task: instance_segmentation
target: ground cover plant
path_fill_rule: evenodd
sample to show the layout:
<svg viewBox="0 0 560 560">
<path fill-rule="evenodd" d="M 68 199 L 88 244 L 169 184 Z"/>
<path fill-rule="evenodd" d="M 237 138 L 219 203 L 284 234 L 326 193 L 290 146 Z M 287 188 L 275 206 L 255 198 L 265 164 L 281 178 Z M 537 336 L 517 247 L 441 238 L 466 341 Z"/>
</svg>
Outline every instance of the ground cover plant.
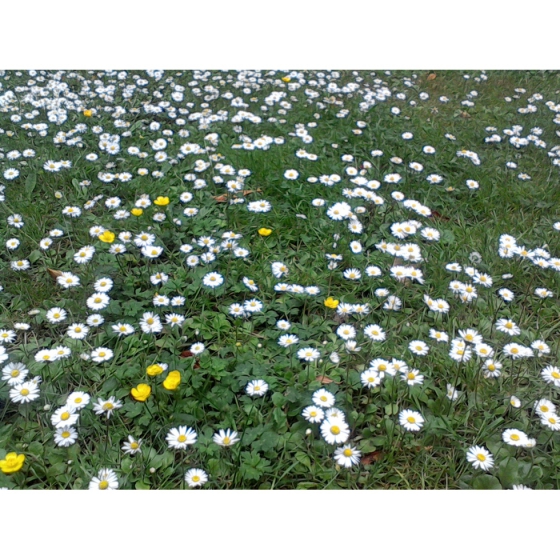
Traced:
<svg viewBox="0 0 560 560">
<path fill-rule="evenodd" d="M 560 237 L 560 76 L 559 72 L 213 71 L 0 71 L 0 487 L 48 489 L 434 489 L 438 488 L 551 489 L 560 485 L 559 347 Z"/>
</svg>

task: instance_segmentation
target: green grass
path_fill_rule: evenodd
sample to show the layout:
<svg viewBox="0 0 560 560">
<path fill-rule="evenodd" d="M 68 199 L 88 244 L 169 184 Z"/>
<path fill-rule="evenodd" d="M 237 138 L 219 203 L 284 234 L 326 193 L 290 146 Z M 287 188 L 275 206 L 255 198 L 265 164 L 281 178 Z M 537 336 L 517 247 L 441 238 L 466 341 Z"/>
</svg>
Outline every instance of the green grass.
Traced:
<svg viewBox="0 0 560 560">
<path fill-rule="evenodd" d="M 432 80 L 427 72 L 342 72 L 325 83 L 358 84 L 355 92 L 333 92 L 308 82 L 323 79 L 311 71 L 302 73 L 303 87 L 290 92 L 280 73 L 261 72 L 262 84 L 247 94 L 235 83 L 235 72 L 211 72 L 223 80 L 203 80 L 193 72 L 166 72 L 159 82 L 142 71 L 123 76 L 82 72 L 61 74 L 58 79 L 79 95 L 62 125 L 49 123 L 46 137 L 20 125 L 49 122 L 44 108 L 31 120 L 25 88 L 0 111 L 1 145 L 0 174 L 5 200 L 0 203 L 0 329 L 16 333 L 15 341 L 3 345 L 9 357 L 0 367 L 20 361 L 29 371 L 28 380 L 40 375 L 39 397 L 26 405 L 13 402 L 7 381 L 0 381 L 0 460 L 10 451 L 26 455 L 20 471 L 0 474 L 0 488 L 86 488 L 103 467 L 114 470 L 120 488 L 186 488 L 185 471 L 199 467 L 209 475 L 204 488 L 299 489 L 365 489 L 508 488 L 520 484 L 539 489 L 558 488 L 560 435 L 542 424 L 532 405 L 543 397 L 558 405 L 558 386 L 545 382 L 540 371 L 559 362 L 559 273 L 518 257 L 503 259 L 498 254 L 500 235 L 509 234 L 529 250 L 546 247 L 551 259 L 560 255 L 560 233 L 552 227 L 559 219 L 558 167 L 548 152 L 559 142 L 555 114 L 544 103 L 559 104 L 560 72 L 474 72 L 438 71 Z M 361 462 L 347 469 L 334 461 L 335 448 L 301 414 L 321 387 L 333 393 L 350 431 L 347 442 L 361 453 Z M 381 241 L 396 243 L 390 225 L 413 219 L 440 232 L 440 241 L 427 243 L 418 232 L 401 243 L 415 243 L 421 248 L 424 284 L 397 281 L 389 274 L 396 258 L 375 248 Z M 482 357 L 461 364 L 449 358 L 450 345 L 429 338 L 430 328 L 447 333 L 450 341 L 466 328 L 476 329 L 503 365 L 499 378 L 484 377 Z M 189 268 L 180 247 L 189 243 L 200 257 L 199 236 L 221 237 L 228 230 L 244 236 L 237 243 L 251 252 L 244 260 L 224 251 L 212 262 Z M 68 447 L 56 446 L 51 416 L 78 389 L 91 395 L 91 403 L 79 413 L 77 441 Z M 164 253 L 152 262 L 131 242 L 124 255 L 110 255 L 109 246 L 88 233 L 93 226 L 133 234 L 150 231 Z M 377 358 L 403 360 L 425 377 L 421 385 L 410 386 L 399 376 L 386 376 L 374 390 L 363 386 L 360 374 Z M 452 261 L 492 277 L 492 287 L 477 286 L 478 298 L 465 305 L 449 289 L 450 280 L 470 281 L 467 275 L 444 269 Z M 242 189 L 250 191 L 240 205 L 216 200 L 236 175 L 224 175 L 222 185 L 212 179 L 221 173 L 217 163 L 251 171 Z M 122 209 L 130 211 L 141 194 L 170 197 L 168 207 L 148 206 L 142 216 L 116 220 L 105 199 L 119 196 Z M 383 204 L 343 196 L 343 189 L 357 188 L 344 168 L 364 169 L 364 178 L 382 183 L 374 192 L 385 200 Z M 146 312 L 183 314 L 184 324 L 154 334 L 143 333 L 138 322 Z M 364 225 L 361 235 L 349 232 L 346 221 L 331 221 L 326 208 L 343 201 L 367 209 L 356 217 Z M 513 341 L 528 347 L 534 340 L 546 340 L 551 353 L 515 361 L 505 355 L 504 346 Z M 523 126 L 522 138 L 538 126 L 547 148 L 512 146 L 503 130 Z M 97 312 L 86 307 L 96 279 L 111 277 L 110 305 Z M 236 108 L 223 96 L 206 101 L 188 84 L 194 80 L 242 98 L 248 107 Z M 170 449 L 165 436 L 180 425 L 195 429 L 198 441 L 184 450 Z M 67 337 L 68 326 L 98 312 L 105 320 L 81 341 Z M 116 85 L 113 99 L 79 97 L 85 79 Z M 342 317 L 323 303 L 330 296 L 345 303 L 370 305 L 368 315 Z M 486 472 L 472 467 L 465 455 L 474 444 L 487 448 L 495 464 Z M 120 153 L 111 155 L 99 149 L 95 125 L 120 136 Z M 1 92 L 29 87 L 29 74 L 10 71 L 0 76 Z M 229 306 L 255 298 L 262 302 L 263 310 L 244 319 L 230 316 Z M 267 150 L 239 150 L 240 136 L 283 138 Z M 533 448 L 509 446 L 501 438 L 506 429 L 518 429 L 537 441 Z M 409 409 L 419 412 L 425 421 L 419 432 L 407 432 L 399 423 L 399 412 Z M 71 356 L 47 364 L 34 360 L 38 351 L 61 346 L 71 349 Z M 336 331 L 342 322 L 354 326 L 359 351 L 349 353 Z M 123 404 L 108 419 L 93 412 L 93 402 L 113 396 Z M 274 285 L 283 282 L 320 288 L 319 296 L 276 292 Z M 390 197 L 395 190 L 431 209 L 431 216 L 423 217 Z M 401 311 L 387 311 L 375 291 L 382 287 L 403 300 Z M 81 285 L 64 290 L 46 269 L 77 274 Z M 69 133 L 84 124 L 79 147 L 52 142 L 58 131 Z M 363 111 L 364 94 L 386 86 L 393 95 Z M 219 429 L 237 430 L 240 439 L 229 448 L 212 442 Z M 123 85 L 136 82 L 135 75 L 147 79 L 149 92 L 123 97 Z M 229 117 L 201 128 L 188 115 L 205 111 Z M 270 387 L 263 397 L 250 397 L 244 389 L 251 380 L 264 380 Z M 184 296 L 184 306 L 154 307 L 154 295 Z M 101 364 L 80 357 L 100 347 L 112 350 L 113 358 Z M 167 138 L 167 162 L 156 162 L 150 141 Z M 447 300 L 449 314 L 429 312 L 423 296 Z M 522 331 L 511 337 L 494 327 L 499 318 L 510 318 Z M 388 335 L 382 343 L 364 337 L 365 326 L 379 324 Z M 147 114 L 142 107 L 167 100 L 177 113 Z M 147 402 L 136 402 L 129 391 L 142 382 L 152 387 Z M 87 244 L 97 249 L 91 262 L 79 265 L 72 257 Z M 130 435 L 142 440 L 140 453 L 130 456 L 120 448 Z M 208 272 L 220 272 L 225 283 L 213 291 L 201 282 Z M 101 182 L 99 172 L 132 173 L 129 182 Z M 298 349 L 318 348 L 320 359 L 308 364 L 296 358 Z M 52 174 L 42 167 L 47 160 L 72 161 L 72 167 Z M 181 384 L 173 392 L 162 385 L 168 371 L 181 372 Z M 50 323 L 45 314 L 53 307 L 62 307 L 69 315 L 62 323 Z M 247 203 L 265 199 L 273 206 L 269 213 L 249 213 Z M 45 252 L 38 245 L 54 227 L 65 231 Z M 283 92 L 290 106 L 263 106 L 272 92 Z M 413 355 L 407 347 L 413 339 L 429 344 L 427 356 Z M 110 327 L 120 322 L 134 326 L 135 334 L 119 338 Z M 185 143 L 198 143 L 206 153 L 176 157 Z M 262 118 L 261 123 L 231 121 L 240 109 Z M 186 88 L 182 101 L 174 101 L 167 77 Z M 270 274 L 273 261 L 287 265 L 289 276 L 279 279 Z M 333 187 L 306 180 L 332 174 L 342 177 Z M 297 344 L 283 349 L 277 339 L 287 332 L 300 338 Z M 36 157 L 8 159 L 8 152 L 34 149 Z M 148 377 L 147 366 L 166 363 L 167 373 Z M 326 253 L 343 255 L 337 269 L 328 270 Z M 149 277 L 159 271 L 170 276 L 166 284 L 152 285 Z M 456 154 L 461 149 L 478 153 L 480 166 Z M 362 280 L 347 281 L 341 271 L 358 267 Z M 293 133 L 303 124 L 314 140 L 307 144 Z M 513 290 L 516 299 L 507 304 L 497 295 L 500 288 Z M 538 92 L 534 114 L 517 112 Z M 66 205 L 83 209 L 78 219 L 62 215 Z M 489 145 L 487 127 L 494 127 L 503 141 Z M 196 341 L 206 345 L 199 357 L 186 355 Z M 25 226 L 16 230 L 6 219 L 21 214 Z M 164 173 L 162 178 L 138 175 L 140 167 Z M 207 181 L 205 188 L 195 189 L 185 174 Z M 534 294 L 535 288 L 548 288 L 554 295 L 543 300 Z M 319 157 L 315 162 L 295 156 L 301 148 Z M 253 294 L 243 283 L 244 276 L 253 279 L 260 289 Z M 383 275 L 369 279 L 364 270 L 375 264 Z M 448 383 L 461 393 L 455 402 L 446 397 Z M 15 271 L 10 263 L 28 259 L 28 270 Z M 132 145 L 149 154 L 144 160 L 127 152 Z M 1 179 L 9 167 L 20 171 L 16 180 Z M 404 178 L 395 186 L 383 180 L 391 172 Z M 184 206 L 200 209 L 194 219 L 183 216 Z M 127 113 L 113 117 L 104 107 L 122 107 Z M 364 251 L 354 254 L 348 244 L 359 239 Z M 444 182 L 431 185 L 425 177 L 439 173 Z M 282 332 L 275 323 L 289 319 L 292 328 Z M 217 132 L 220 141 L 214 148 L 205 136 Z M 195 171 L 197 159 L 211 164 L 205 171 Z M 299 172 L 297 181 L 283 177 L 289 168 Z M 83 205 L 98 195 L 104 197 L 88 210 Z M 7 249 L 7 239 L 19 239 L 18 249 Z M 274 230 L 267 238 L 257 234 L 261 226 Z M 408 168 L 410 161 L 425 166 L 419 173 Z M 187 204 L 179 200 L 185 190 L 194 196 Z M 470 191 L 465 181 L 476 180 L 480 188 Z M 158 210 L 167 216 L 161 223 L 152 219 Z M 327 201 L 321 209 L 311 203 L 319 197 Z M 305 89 L 320 93 L 309 103 Z M 514 394 L 522 404 L 517 409 L 509 403 Z M 424 154 L 423 146 L 434 146 L 435 155 Z M 28 322 L 29 331 L 13 327 Z"/>
</svg>

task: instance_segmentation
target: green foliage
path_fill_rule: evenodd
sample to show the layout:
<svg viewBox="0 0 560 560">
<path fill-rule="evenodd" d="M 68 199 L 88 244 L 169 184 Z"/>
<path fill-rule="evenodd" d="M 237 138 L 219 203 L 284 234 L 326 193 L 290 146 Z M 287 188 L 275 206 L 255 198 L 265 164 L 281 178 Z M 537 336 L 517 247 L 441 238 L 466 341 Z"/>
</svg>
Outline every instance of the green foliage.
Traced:
<svg viewBox="0 0 560 560">
<path fill-rule="evenodd" d="M 104 468 L 115 470 L 121 489 L 186 488 L 185 471 L 197 467 L 208 473 L 207 488 L 301 489 L 442 488 L 507 489 L 519 486 L 559 488 L 560 435 L 542 424 L 533 404 L 543 397 L 558 405 L 557 383 L 544 383 L 542 369 L 558 363 L 560 332 L 558 316 L 560 282 L 556 268 L 534 265 L 529 257 L 500 258 L 499 237 L 508 233 L 529 250 L 544 248 L 553 259 L 560 254 L 558 172 L 554 112 L 545 103 L 558 104 L 559 72 L 499 72 L 479 73 L 439 72 L 433 81 L 423 72 L 343 72 L 326 78 L 304 71 L 302 87 L 263 72 L 247 94 L 240 91 L 234 73 L 213 72 L 218 81 L 193 72 L 167 73 L 161 82 L 144 72 L 153 98 L 137 89 L 128 97 L 114 76 L 98 75 L 103 84 L 117 84 L 111 101 L 96 94 L 79 102 L 95 110 L 91 119 L 71 108 L 64 124 L 49 123 L 47 137 L 22 124 L 48 122 L 44 111 L 30 119 L 26 103 L 1 108 L 2 149 L 0 171 L 5 179 L 0 206 L 0 331 L 14 331 L 16 341 L 1 344 L 9 356 L 2 365 L 21 361 L 29 371 L 27 380 L 41 376 L 39 398 L 26 404 L 14 402 L 7 376 L 0 383 L 0 460 L 12 451 L 27 456 L 19 473 L 0 473 L 0 487 L 82 489 Z M 327 444 L 320 423 L 308 423 L 301 414 L 321 387 L 331 392 L 350 429 L 347 443 L 361 453 L 361 461 L 347 469 L 334 459 L 339 444 Z M 481 355 L 461 363 L 450 359 L 450 345 L 430 338 L 433 329 L 455 339 L 467 328 L 476 329 L 503 365 L 499 376 L 487 375 Z M 93 401 L 79 413 L 77 442 L 65 448 L 55 444 L 52 416 L 74 390 L 88 392 Z M 408 262 L 380 248 L 383 243 L 418 244 L 423 259 L 414 264 L 424 280 L 399 282 L 390 269 Z M 361 376 L 377 358 L 402 360 L 424 380 L 416 385 L 404 373 L 385 374 L 378 386 L 365 388 Z M 225 249 L 194 266 L 186 258 L 209 253 L 198 238 L 211 236 L 215 247 L 225 241 L 229 231 L 241 235 L 236 244 L 250 252 L 245 258 Z M 527 347 L 537 340 L 547 341 L 550 351 L 521 361 L 507 357 L 503 347 L 512 341 Z M 420 234 L 397 240 L 390 227 L 413 220 L 438 231 L 439 241 L 429 241 Z M 332 221 L 325 211 L 338 201 L 349 204 L 364 231 L 352 234 L 346 221 Z M 113 279 L 109 305 L 98 311 L 87 306 L 96 281 L 103 277 Z M 192 427 L 198 440 L 184 449 L 172 449 L 165 438 L 178 426 Z M 68 327 L 97 312 L 105 319 L 82 340 L 70 337 Z M 467 450 L 476 445 L 488 450 L 495 464 L 485 472 L 466 461 Z M 261 121 L 231 122 L 238 108 L 223 94 L 231 89 Z M 148 231 L 163 254 L 153 261 L 142 254 L 133 238 Z M 364 315 L 338 313 L 322 303 L 329 296 L 348 304 L 368 304 Z M 449 288 L 453 280 L 474 284 L 479 297 L 464 304 Z M 535 445 L 513 447 L 502 440 L 506 429 L 518 429 L 535 439 Z M 418 411 L 424 419 L 420 431 L 405 431 L 398 417 L 402 410 Z M 36 361 L 38 351 L 66 346 L 72 355 L 54 362 Z M 139 325 L 144 314 L 153 312 L 163 319 L 161 332 L 144 333 Z M 514 148 L 508 133 L 517 124 L 523 137 L 540 127 L 527 147 Z M 106 140 L 94 127 L 120 137 L 120 152 L 112 155 L 99 146 Z M 263 310 L 234 318 L 229 309 L 256 298 Z M 355 327 L 357 349 L 349 350 L 337 331 L 342 323 Z M 219 430 L 236 430 L 239 441 L 220 447 L 212 438 Z M 96 414 L 92 406 L 113 396 L 120 404 L 111 414 Z M 88 73 L 62 74 L 70 90 L 79 92 Z M 401 311 L 386 310 L 379 288 L 403 300 Z M 132 211 L 142 194 L 150 200 L 141 216 L 119 217 L 118 210 Z M 510 318 L 522 331 L 512 336 L 495 328 L 499 318 Z M 321 290 L 318 296 L 275 288 L 283 282 Z M 386 340 L 373 341 L 363 334 L 365 326 L 375 324 L 384 329 Z M 447 300 L 450 312 L 441 314 L 427 307 L 425 297 Z M 60 271 L 78 275 L 80 283 L 67 289 L 55 280 Z M 127 235 L 105 244 L 92 230 L 97 227 Z M 152 390 L 145 403 L 134 400 L 130 391 L 146 383 Z M 300 361 L 297 350 L 310 347 L 320 351 L 319 360 Z M 27 87 L 28 75 L 9 72 L 9 87 Z M 363 102 L 383 86 L 393 95 L 364 107 Z M 415 355 L 408 346 L 415 339 L 429 343 L 428 355 Z M 92 261 L 80 264 L 75 259 L 85 245 L 96 248 Z M 225 281 L 214 289 L 203 284 L 205 275 L 217 271 Z M 255 380 L 269 385 L 265 394 L 248 395 L 247 384 Z M 431 211 L 422 215 L 401 202 L 395 191 Z M 98 363 L 90 358 L 99 347 L 112 350 L 112 359 Z M 474 282 L 468 266 L 493 278 L 490 286 Z M 270 213 L 249 212 L 247 203 L 270 201 Z M 183 101 L 175 101 L 166 78 L 185 88 Z M 279 279 L 271 274 L 271 263 L 283 262 L 290 272 Z M 298 337 L 299 343 L 283 348 L 277 341 L 285 332 Z M 46 313 L 58 306 L 69 316 L 55 324 Z M 175 389 L 163 383 L 171 371 L 180 371 L 181 381 Z M 73 164 L 55 173 L 43 167 L 50 160 Z M 157 306 L 155 298 L 184 298 L 184 304 Z M 134 333 L 123 337 L 112 327 L 122 323 L 133 325 Z M 225 184 L 235 178 L 246 193 L 228 193 Z M 248 138 L 269 143 L 267 148 L 243 149 Z M 140 443 L 140 451 L 130 455 L 124 446 L 131 438 Z M 343 270 L 359 268 L 360 280 L 346 280 Z M 123 241 L 127 252 L 115 256 L 108 248 Z M 516 294 L 510 303 L 498 296 L 503 287 Z M 185 154 L 184 144 L 197 144 L 205 151 Z M 152 377 L 146 370 L 163 363 L 166 370 Z M 174 327 L 164 319 L 173 312 L 182 316 Z M 19 213 L 25 225 L 20 229 L 8 222 Z M 64 207 L 80 208 L 79 218 L 64 214 Z M 327 255 L 337 254 L 337 268 L 328 268 Z M 250 170 L 244 179 L 223 169 Z M 480 164 L 464 156 L 464 150 L 478 153 Z M 158 196 L 170 197 L 166 207 L 153 204 Z M 20 172 L 13 181 L 3 174 L 11 167 Z M 118 209 L 104 205 L 113 197 L 121 198 Z M 461 274 L 445 269 L 452 262 L 461 264 Z M 365 273 L 372 265 L 381 268 L 381 277 Z M 385 177 L 397 172 L 402 180 L 392 185 Z M 124 110 L 117 116 L 104 109 L 111 104 Z M 503 139 L 489 143 L 490 126 Z M 545 287 L 552 297 L 540 298 L 534 290 Z M 7 155 L 33 149 L 37 157 Z M 427 182 L 429 174 L 442 175 L 442 183 Z M 186 217 L 184 207 L 198 208 L 197 216 Z M 288 169 L 298 170 L 297 181 L 285 177 Z M 287 332 L 277 326 L 279 319 L 292 323 Z M 166 151 L 166 161 L 154 159 L 155 151 Z M 151 144 L 159 138 L 168 145 L 158 150 Z M 454 401 L 448 397 L 449 385 L 458 390 Z M 17 249 L 5 245 L 12 238 L 20 240 Z M 330 81 L 341 87 L 335 92 L 325 89 Z M 262 227 L 273 230 L 270 236 L 258 235 Z M 180 199 L 186 191 L 193 196 L 187 204 Z M 363 250 L 355 252 L 351 242 L 360 241 Z M 412 161 L 424 166 L 421 172 L 411 169 Z M 99 178 L 102 173 L 114 174 L 106 183 Z M 201 353 L 192 352 L 196 343 L 205 345 Z M 196 79 L 202 93 L 187 85 Z M 221 95 L 201 89 L 211 84 Z M 149 155 L 138 159 L 131 147 Z M 156 285 L 149 277 L 168 276 Z M 327 186 L 325 176 L 341 178 Z M 530 104 L 537 112 L 518 112 Z M 301 149 L 318 157 L 306 160 Z M 30 268 L 17 270 L 25 259 Z M 238 195 L 244 203 L 229 204 Z M 259 287 L 253 293 L 247 278 Z"/>
</svg>

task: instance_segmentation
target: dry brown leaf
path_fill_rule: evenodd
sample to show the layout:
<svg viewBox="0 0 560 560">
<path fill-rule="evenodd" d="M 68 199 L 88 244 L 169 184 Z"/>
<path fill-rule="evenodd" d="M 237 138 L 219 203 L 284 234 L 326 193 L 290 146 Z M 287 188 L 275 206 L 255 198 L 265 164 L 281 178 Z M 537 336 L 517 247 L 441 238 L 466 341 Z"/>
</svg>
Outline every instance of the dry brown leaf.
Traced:
<svg viewBox="0 0 560 560">
<path fill-rule="evenodd" d="M 437 76 L 436 73 L 430 73 L 427 78 L 428 82 L 429 81 L 435 80 Z"/>
<path fill-rule="evenodd" d="M 432 213 L 430 217 L 433 219 L 439 219 L 445 221 L 449 221 L 450 219 L 450 218 L 439 213 L 438 211 L 432 210 Z"/>
<path fill-rule="evenodd" d="M 316 381 L 318 381 L 321 383 L 327 384 L 334 383 L 339 383 L 328 377 L 323 375 L 321 375 L 316 377 Z"/>
<path fill-rule="evenodd" d="M 217 196 L 213 196 L 212 198 L 218 202 L 222 203 L 223 202 L 227 202 L 228 198 L 228 194 L 224 194 Z M 249 194 L 251 194 L 255 192 L 262 192 L 262 190 L 261 189 L 258 189 L 254 190 L 244 190 L 242 194 L 245 196 Z"/>
<path fill-rule="evenodd" d="M 383 457 L 383 451 L 379 450 L 372 452 L 364 455 L 361 459 L 361 464 L 366 465 L 368 465 L 378 461 Z"/>
<path fill-rule="evenodd" d="M 47 271 L 52 278 L 56 281 L 56 279 L 62 275 L 62 272 L 60 271 L 48 268 L 47 267 Z"/>
</svg>

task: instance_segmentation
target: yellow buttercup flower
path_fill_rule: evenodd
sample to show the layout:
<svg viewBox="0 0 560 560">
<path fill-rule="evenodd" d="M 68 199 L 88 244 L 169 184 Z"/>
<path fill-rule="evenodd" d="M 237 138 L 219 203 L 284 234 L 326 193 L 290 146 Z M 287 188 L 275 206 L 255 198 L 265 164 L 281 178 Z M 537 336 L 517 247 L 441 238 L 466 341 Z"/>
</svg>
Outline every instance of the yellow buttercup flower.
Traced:
<svg viewBox="0 0 560 560">
<path fill-rule="evenodd" d="M 142 215 L 143 213 L 143 209 L 139 208 L 133 208 L 131 211 L 132 214 L 137 217 Z"/>
<path fill-rule="evenodd" d="M 263 227 L 258 230 L 259 235 L 264 236 L 269 236 L 272 232 L 274 230 L 266 228 Z"/>
<path fill-rule="evenodd" d="M 337 300 L 332 297 L 329 297 L 324 301 L 324 305 L 329 308 L 334 309 L 339 305 L 339 300 Z"/>
<path fill-rule="evenodd" d="M 151 393 L 151 387 L 146 384 L 140 384 L 136 387 L 131 389 L 131 395 L 136 401 L 143 402 L 147 400 Z"/>
<path fill-rule="evenodd" d="M 152 376 L 156 376 L 162 373 L 163 373 L 164 369 L 160 366 L 158 364 L 154 364 L 148 367 L 147 367 L 146 371 L 147 375 Z"/>
<path fill-rule="evenodd" d="M 103 242 L 108 243 L 112 243 L 115 239 L 115 234 L 112 232 L 108 230 L 107 229 L 104 233 L 98 236 L 98 239 Z"/>
<path fill-rule="evenodd" d="M 11 452 L 7 454 L 3 460 L 0 460 L 0 469 L 3 473 L 8 474 L 15 473 L 21 469 L 25 460 L 25 454 L 18 454 L 14 452 Z"/>
<path fill-rule="evenodd" d="M 89 109 L 87 109 L 83 111 L 83 115 L 86 117 L 92 117 L 93 113 L 93 111 Z"/>
<path fill-rule="evenodd" d="M 160 206 L 164 206 L 168 205 L 170 201 L 168 197 L 159 196 L 154 200 L 154 204 Z"/>
<path fill-rule="evenodd" d="M 164 387 L 169 390 L 176 390 L 179 385 L 181 381 L 181 375 L 179 371 L 175 370 L 169 373 L 163 383 Z"/>
<path fill-rule="evenodd" d="M 288 83 L 292 80 L 291 79 L 289 76 L 285 76 L 281 78 L 283 82 Z"/>
</svg>

